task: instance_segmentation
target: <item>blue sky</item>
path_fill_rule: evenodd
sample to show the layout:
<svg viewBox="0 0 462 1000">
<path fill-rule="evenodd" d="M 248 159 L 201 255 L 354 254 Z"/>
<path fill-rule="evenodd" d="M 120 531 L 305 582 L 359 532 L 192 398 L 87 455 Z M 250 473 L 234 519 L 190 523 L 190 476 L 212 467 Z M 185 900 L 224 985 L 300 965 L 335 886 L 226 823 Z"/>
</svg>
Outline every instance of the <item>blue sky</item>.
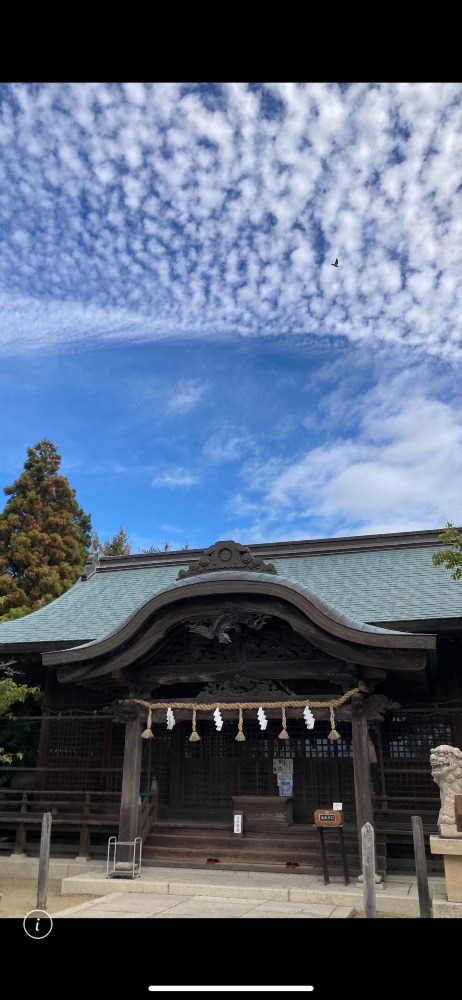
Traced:
<svg viewBox="0 0 462 1000">
<path fill-rule="evenodd" d="M 224 537 L 245 543 L 438 528 L 462 521 L 462 405 L 460 381 L 462 354 L 462 85 L 458 83 L 196 83 L 0 83 L 0 378 L 2 401 L 0 487 L 7 486 L 21 473 L 28 448 L 46 436 L 59 448 L 65 473 L 102 541 L 124 527 L 134 552 L 168 542 L 172 548 L 207 546 Z"/>
</svg>

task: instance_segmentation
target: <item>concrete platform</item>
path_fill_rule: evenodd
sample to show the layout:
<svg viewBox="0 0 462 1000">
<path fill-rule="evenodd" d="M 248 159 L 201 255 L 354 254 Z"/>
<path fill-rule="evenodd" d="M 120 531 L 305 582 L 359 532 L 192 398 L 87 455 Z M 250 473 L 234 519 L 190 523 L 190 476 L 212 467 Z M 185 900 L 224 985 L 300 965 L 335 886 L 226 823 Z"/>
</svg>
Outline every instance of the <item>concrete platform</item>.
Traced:
<svg viewBox="0 0 462 1000">
<path fill-rule="evenodd" d="M 62 894 L 82 893 L 108 897 L 115 895 L 118 899 L 117 907 L 123 906 L 120 900 L 125 897 L 130 908 L 129 897 L 133 894 L 142 899 L 147 896 L 202 898 L 210 907 L 210 901 L 229 900 L 257 903 L 272 911 L 274 915 L 284 912 L 284 906 L 302 908 L 315 906 L 319 908 L 318 916 L 358 916 L 364 913 L 364 887 L 356 880 L 346 886 L 341 878 L 332 879 L 326 886 L 322 877 L 296 873 L 269 873 L 217 870 L 177 869 L 155 867 L 142 869 L 140 877 L 125 879 L 107 879 L 105 871 L 71 875 L 62 881 Z M 379 884 L 376 892 L 377 914 L 389 917 L 420 917 L 417 883 L 415 878 L 396 877 Z M 431 898 L 445 899 L 443 879 L 429 879 Z"/>
<path fill-rule="evenodd" d="M 78 859 L 61 860 L 51 859 L 49 869 L 49 879 L 62 879 L 61 895 L 65 896 L 82 894 L 95 896 L 95 901 L 76 905 L 56 916 L 64 918 L 91 917 L 233 917 L 350 918 L 364 915 L 364 888 L 355 878 L 347 886 L 341 877 L 334 878 L 325 886 L 322 876 L 303 874 L 296 871 L 272 873 L 225 870 L 221 868 L 199 869 L 142 866 L 140 877 L 130 878 L 106 878 L 106 863 Z M 413 876 L 392 876 L 376 886 L 377 916 L 420 918 L 417 880 Z M 462 917 L 462 905 L 448 904 L 444 877 L 431 877 L 428 882 L 434 917 Z M 0 876 L 38 877 L 38 859 L 13 856 L 0 859 Z"/>
</svg>

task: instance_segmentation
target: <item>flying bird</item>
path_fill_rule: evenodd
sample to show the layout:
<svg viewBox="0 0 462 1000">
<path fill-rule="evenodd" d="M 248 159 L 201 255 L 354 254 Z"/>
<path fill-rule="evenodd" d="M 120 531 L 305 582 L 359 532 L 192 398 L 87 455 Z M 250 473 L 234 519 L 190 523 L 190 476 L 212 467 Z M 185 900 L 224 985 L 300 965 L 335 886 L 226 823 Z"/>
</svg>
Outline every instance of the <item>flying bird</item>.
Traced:
<svg viewBox="0 0 462 1000">
<path fill-rule="evenodd" d="M 338 267 L 339 265 L 339 263 L 338 258 L 336 258 L 334 263 L 331 264 L 331 266 Z"/>
</svg>

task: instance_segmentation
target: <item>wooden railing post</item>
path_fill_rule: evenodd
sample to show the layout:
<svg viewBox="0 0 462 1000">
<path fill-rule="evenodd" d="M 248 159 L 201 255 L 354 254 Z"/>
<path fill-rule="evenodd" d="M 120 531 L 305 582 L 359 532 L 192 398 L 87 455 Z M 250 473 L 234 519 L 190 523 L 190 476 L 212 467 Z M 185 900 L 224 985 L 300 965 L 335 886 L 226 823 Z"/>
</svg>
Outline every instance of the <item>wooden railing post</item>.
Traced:
<svg viewBox="0 0 462 1000">
<path fill-rule="evenodd" d="M 25 823 L 19 822 L 16 829 L 14 847 L 14 854 L 21 854 L 25 853 L 25 848 L 27 836 Z M 20 813 L 27 813 L 28 799 L 28 792 L 24 790 L 21 799 Z"/>
<path fill-rule="evenodd" d="M 89 853 L 90 832 L 89 823 L 84 821 L 80 827 L 79 840 L 79 852 L 78 857 L 87 858 Z M 90 793 L 86 792 L 84 797 L 83 810 L 83 814 L 84 818 L 90 819 Z"/>
<path fill-rule="evenodd" d="M 432 908 L 430 899 L 424 840 L 422 820 L 420 816 L 413 815 L 411 818 L 413 837 L 419 901 L 419 914 L 421 918 L 432 918 Z"/>
<path fill-rule="evenodd" d="M 153 789 L 145 798 L 139 806 L 137 836 L 144 840 L 149 834 L 153 824 L 157 822 L 157 813 L 158 791 Z"/>
</svg>

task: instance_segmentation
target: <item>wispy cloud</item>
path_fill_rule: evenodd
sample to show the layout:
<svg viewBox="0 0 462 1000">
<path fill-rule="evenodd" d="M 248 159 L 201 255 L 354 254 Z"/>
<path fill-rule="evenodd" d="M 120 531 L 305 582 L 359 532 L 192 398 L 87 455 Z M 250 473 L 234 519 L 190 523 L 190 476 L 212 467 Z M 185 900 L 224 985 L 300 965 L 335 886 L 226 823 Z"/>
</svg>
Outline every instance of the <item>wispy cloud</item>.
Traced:
<svg viewBox="0 0 462 1000">
<path fill-rule="evenodd" d="M 199 477 L 185 469 L 181 468 L 173 468 L 160 473 L 151 481 L 153 486 L 176 488 L 177 487 L 189 487 L 195 485 L 199 482 Z"/>
<path fill-rule="evenodd" d="M 170 397 L 167 404 L 167 411 L 174 415 L 187 413 L 196 408 L 204 397 L 207 387 L 192 380 L 186 380 L 179 383 Z"/>
<path fill-rule="evenodd" d="M 214 465 L 245 460 L 251 454 L 258 452 L 261 447 L 257 436 L 250 433 L 248 429 L 234 426 L 225 422 L 222 427 L 206 440 L 203 447 L 204 459 Z"/>
<path fill-rule="evenodd" d="M 420 528 L 444 525 L 448 519 L 462 523 L 462 404 L 460 399 L 447 402 L 433 398 L 424 386 L 419 390 L 412 382 L 412 373 L 398 375 L 389 382 L 379 382 L 358 402 L 359 424 L 356 435 L 327 439 L 319 446 L 301 451 L 297 458 L 279 457 L 246 465 L 243 474 L 247 485 L 233 496 L 229 506 L 235 516 L 253 517 L 258 502 L 258 522 L 266 527 L 273 525 L 279 537 L 295 537 L 304 537 L 304 523 L 318 534 L 371 533 L 390 530 L 409 530 L 418 522 Z"/>
</svg>

